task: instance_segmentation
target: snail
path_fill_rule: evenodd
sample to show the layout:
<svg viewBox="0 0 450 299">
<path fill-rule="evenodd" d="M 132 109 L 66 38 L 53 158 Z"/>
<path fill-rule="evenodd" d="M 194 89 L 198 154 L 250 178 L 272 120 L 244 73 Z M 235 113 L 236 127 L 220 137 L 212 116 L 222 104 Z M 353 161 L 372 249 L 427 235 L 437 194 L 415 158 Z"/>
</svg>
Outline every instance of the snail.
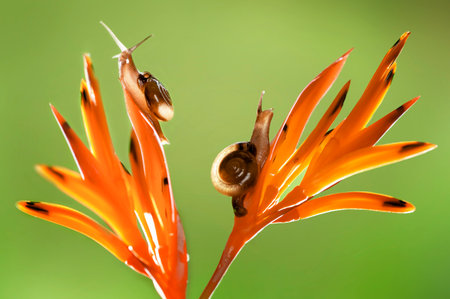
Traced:
<svg viewBox="0 0 450 299">
<path fill-rule="evenodd" d="M 258 105 L 257 116 L 251 138 L 249 142 L 238 142 L 227 147 L 218 154 L 213 163 L 211 171 L 211 180 L 216 190 L 224 195 L 231 196 L 233 200 L 233 206 L 236 216 L 242 216 L 246 214 L 246 210 L 243 206 L 243 200 L 247 191 L 255 184 L 269 153 L 270 146 L 269 135 L 270 123 L 273 117 L 273 113 L 272 109 L 262 110 L 262 99 L 263 91 Z"/>
<path fill-rule="evenodd" d="M 160 138 L 163 143 L 168 143 L 167 139 L 163 134 L 158 121 L 168 121 L 173 118 L 174 112 L 171 98 L 167 90 L 158 79 L 148 72 L 139 72 L 134 63 L 132 57 L 132 53 L 152 35 L 148 36 L 134 46 L 129 48 L 125 47 L 106 24 L 102 23 L 122 52 L 112 58 L 118 58 L 119 70 L 119 79 L 123 88 L 130 96 L 142 112 L 154 126 Z"/>
</svg>

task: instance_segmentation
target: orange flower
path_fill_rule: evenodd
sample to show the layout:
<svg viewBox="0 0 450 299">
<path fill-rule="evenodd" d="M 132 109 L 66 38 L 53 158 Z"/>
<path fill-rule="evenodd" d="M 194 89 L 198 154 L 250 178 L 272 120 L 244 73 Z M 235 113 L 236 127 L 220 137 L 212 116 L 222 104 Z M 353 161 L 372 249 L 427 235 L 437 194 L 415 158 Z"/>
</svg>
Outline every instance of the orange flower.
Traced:
<svg viewBox="0 0 450 299">
<path fill-rule="evenodd" d="M 161 141 L 153 125 L 138 108 L 128 92 L 124 89 L 128 113 L 133 126 L 130 145 L 130 159 L 132 174 L 128 172 L 115 154 L 107 125 L 98 83 L 94 75 L 90 56 L 84 55 L 85 80 L 81 81 L 81 105 L 84 123 L 90 146 L 89 150 L 55 108 L 51 106 L 52 111 L 68 143 L 79 169 L 80 174 L 64 168 L 41 165 L 36 166 L 38 172 L 64 192 L 97 214 L 110 228 L 104 227 L 84 214 L 68 207 L 49 203 L 33 202 L 17 202 L 17 208 L 26 213 L 62 225 L 86 235 L 104 247 L 120 260 L 137 272 L 151 278 L 160 296 L 164 298 L 184 298 L 187 279 L 187 257 L 184 233 L 173 198 L 169 174 Z"/>
<path fill-rule="evenodd" d="M 403 34 L 385 56 L 359 101 L 347 117 L 331 131 L 329 129 L 342 107 L 351 81 L 346 83 L 312 132 L 297 149 L 297 145 L 307 122 L 313 110 L 332 85 L 338 76 L 351 50 L 346 53 L 322 72 L 302 91 L 275 137 L 271 142 L 267 157 L 254 184 L 239 197 L 233 197 L 233 205 L 235 212 L 234 226 L 226 245 L 219 264 L 200 298 L 209 298 L 215 289 L 230 265 L 244 245 L 269 224 L 290 222 L 315 216 L 327 212 L 346 209 L 360 209 L 401 213 L 408 213 L 414 211 L 414 205 L 386 195 L 364 192 L 354 192 L 335 194 L 310 200 L 322 191 L 333 186 L 345 178 L 364 171 L 403 160 L 426 152 L 435 148 L 433 144 L 421 142 L 403 142 L 385 145 L 375 145 L 385 133 L 419 98 L 414 98 L 371 125 L 367 125 L 389 88 L 396 70 L 396 59 L 401 51 L 410 33 Z M 289 185 L 304 172 L 304 176 L 300 184 L 282 198 Z"/>
</svg>

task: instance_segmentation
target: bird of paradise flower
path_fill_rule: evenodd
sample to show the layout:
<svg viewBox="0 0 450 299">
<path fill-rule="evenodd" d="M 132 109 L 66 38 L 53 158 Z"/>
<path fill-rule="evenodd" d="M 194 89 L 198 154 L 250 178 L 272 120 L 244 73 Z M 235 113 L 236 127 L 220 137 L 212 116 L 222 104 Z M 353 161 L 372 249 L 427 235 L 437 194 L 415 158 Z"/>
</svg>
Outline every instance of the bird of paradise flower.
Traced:
<svg viewBox="0 0 450 299">
<path fill-rule="evenodd" d="M 387 53 L 358 102 L 348 116 L 333 129 L 328 130 L 342 108 L 350 83 L 346 83 L 314 129 L 298 148 L 297 145 L 307 122 L 313 110 L 332 85 L 338 76 L 351 50 L 346 53 L 317 76 L 300 94 L 274 139 L 268 144 L 267 156 L 263 161 L 253 184 L 240 195 L 233 194 L 233 207 L 235 212 L 234 225 L 218 265 L 200 298 L 209 298 L 244 245 L 270 224 L 290 222 L 337 210 L 358 209 L 402 213 L 414 212 L 413 204 L 386 195 L 364 192 L 348 192 L 329 195 L 313 199 L 317 194 L 331 187 L 348 177 L 364 171 L 410 158 L 434 149 L 436 145 L 423 142 L 402 142 L 385 145 L 376 145 L 379 140 L 389 129 L 419 98 L 414 98 L 372 124 L 367 125 L 390 87 L 397 65 L 396 59 L 400 53 L 410 33 L 406 31 Z M 266 131 L 268 140 L 268 128 L 260 129 L 270 124 L 271 110 L 262 111 L 260 103 L 252 141 L 258 139 L 255 132 Z M 282 198 L 288 187 L 303 172 L 304 176 L 299 185 Z M 249 179 L 238 166 L 233 165 L 229 168 L 248 183 Z M 246 147 L 253 153 L 259 153 L 250 142 Z M 265 118 L 265 126 L 259 122 Z M 238 150 L 245 150 L 243 145 Z M 248 156 L 242 161 L 248 161 Z M 218 166 L 213 166 L 213 172 Z"/>
<path fill-rule="evenodd" d="M 115 153 L 108 129 L 97 79 L 95 78 L 90 56 L 84 55 L 84 69 L 86 80 L 81 81 L 81 109 L 90 149 L 86 147 L 67 122 L 55 108 L 50 107 L 72 152 L 80 173 L 62 167 L 41 165 L 35 166 L 38 172 L 64 192 L 97 214 L 110 228 L 104 227 L 91 218 L 80 212 L 65 206 L 49 203 L 25 201 L 18 202 L 17 207 L 22 211 L 33 216 L 68 227 L 85 235 L 96 241 L 129 267 L 153 280 L 154 286 L 162 298 L 184 298 L 187 280 L 187 258 L 185 236 L 174 201 L 169 174 L 159 132 L 137 106 L 133 97 L 123 85 L 125 101 L 132 128 L 129 155 L 132 173 L 128 172 Z"/>
</svg>

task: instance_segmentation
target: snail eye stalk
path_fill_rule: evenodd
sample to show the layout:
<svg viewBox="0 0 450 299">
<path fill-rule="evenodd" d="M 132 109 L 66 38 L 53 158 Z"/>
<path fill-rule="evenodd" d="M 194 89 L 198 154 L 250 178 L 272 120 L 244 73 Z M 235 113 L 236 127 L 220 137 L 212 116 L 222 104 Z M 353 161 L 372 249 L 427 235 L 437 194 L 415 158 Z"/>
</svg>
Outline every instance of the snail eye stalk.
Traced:
<svg viewBox="0 0 450 299">
<path fill-rule="evenodd" d="M 264 156 L 258 160 L 265 162 L 250 186 L 241 190 L 239 194 L 222 192 L 216 185 L 220 173 L 218 165 L 225 162 L 228 156 L 236 155 L 241 150 L 235 145 L 229 147 L 226 155 L 221 152 L 213 163 L 212 171 L 213 183 L 220 192 L 232 197 L 232 204 L 235 215 L 233 228 L 217 267 L 200 298 L 205 299 L 211 296 L 240 250 L 254 237 L 268 225 L 276 223 L 285 223 L 307 218 L 333 211 L 349 209 L 358 209 L 399 213 L 410 213 L 415 209 L 412 204 L 386 195 L 364 192 L 351 192 L 328 195 L 311 200 L 322 191 L 332 187 L 345 178 L 364 171 L 410 158 L 434 149 L 436 145 L 423 142 L 402 142 L 384 145 L 376 144 L 385 133 L 419 98 L 414 98 L 371 125 L 367 125 L 383 99 L 390 86 L 397 67 L 397 59 L 410 33 L 406 31 L 386 54 L 357 104 L 346 118 L 334 128 L 330 129 L 343 105 L 350 85 L 350 81 L 344 85 L 314 129 L 301 145 L 297 146 L 310 115 L 337 78 L 351 51 L 347 52 L 318 75 L 300 94 L 266 152 L 255 152 Z M 299 185 L 283 197 L 284 192 L 305 170 L 306 172 Z M 242 184 L 236 179 L 243 176 L 240 171 L 235 171 L 236 178 L 227 175 L 229 182 L 237 181 L 237 187 Z M 233 191 L 235 187 L 230 183 L 227 188 Z M 262 136 L 268 139 L 268 130 Z M 271 114 L 266 124 L 270 124 Z M 238 169 L 246 169 L 243 165 Z"/>
</svg>

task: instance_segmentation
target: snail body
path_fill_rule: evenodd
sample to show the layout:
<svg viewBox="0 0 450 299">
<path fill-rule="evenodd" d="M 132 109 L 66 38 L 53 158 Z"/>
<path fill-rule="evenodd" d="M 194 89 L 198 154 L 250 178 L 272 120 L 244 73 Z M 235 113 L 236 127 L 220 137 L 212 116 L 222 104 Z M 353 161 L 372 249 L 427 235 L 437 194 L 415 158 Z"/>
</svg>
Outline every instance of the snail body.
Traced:
<svg viewBox="0 0 450 299">
<path fill-rule="evenodd" d="M 227 147 L 218 154 L 213 163 L 211 171 L 211 179 L 216 190 L 225 195 L 233 197 L 233 206 L 236 212 L 237 198 L 239 203 L 243 204 L 243 199 L 246 193 L 256 182 L 260 172 L 268 156 L 270 147 L 269 136 L 270 123 L 273 115 L 272 109 L 262 111 L 262 100 L 260 100 L 257 112 L 257 117 L 250 142 L 241 142 L 233 144 Z"/>
<path fill-rule="evenodd" d="M 152 36 L 150 35 L 134 46 L 130 48 L 125 47 L 110 29 L 102 22 L 100 23 L 106 28 L 121 51 L 121 53 L 113 57 L 118 58 L 119 72 L 119 78 L 125 93 L 129 95 L 142 112 L 154 126 L 160 138 L 163 142 L 167 142 L 166 138 L 163 134 L 158 121 L 168 121 L 173 118 L 174 112 L 171 98 L 168 91 L 158 79 L 148 72 L 139 72 L 135 65 L 131 54 L 144 42 Z"/>
</svg>

